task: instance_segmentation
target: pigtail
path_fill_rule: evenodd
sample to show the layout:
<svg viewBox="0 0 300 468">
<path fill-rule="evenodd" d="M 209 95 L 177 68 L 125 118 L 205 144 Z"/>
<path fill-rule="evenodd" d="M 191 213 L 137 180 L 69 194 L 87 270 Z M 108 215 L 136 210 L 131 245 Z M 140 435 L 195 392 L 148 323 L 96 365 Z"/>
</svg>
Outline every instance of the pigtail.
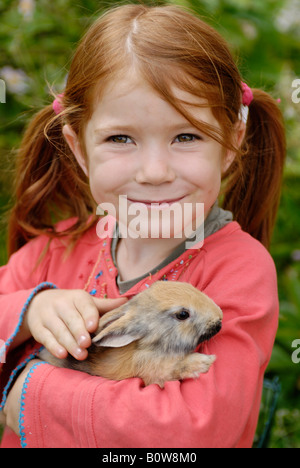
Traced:
<svg viewBox="0 0 300 468">
<path fill-rule="evenodd" d="M 257 89 L 253 89 L 254 99 L 250 105 L 245 138 L 241 151 L 241 157 L 237 159 L 229 170 L 223 203 L 223 207 L 233 212 L 235 218 L 240 224 L 243 229 L 257 239 L 268 248 L 269 247 L 278 209 L 280 197 L 286 151 L 285 130 L 282 116 L 277 103 L 269 94 Z"/>
<path fill-rule="evenodd" d="M 15 203 L 10 215 L 8 226 L 8 246 L 9 254 L 13 253 L 32 238 L 45 233 L 51 238 L 61 236 L 72 233 L 74 238 L 86 229 L 86 222 L 92 211 L 92 200 L 86 178 L 64 140 L 62 132 L 62 116 L 56 116 L 51 104 L 38 113 L 30 123 L 24 135 L 17 157 L 15 174 L 14 193 Z M 73 217 L 77 219 L 68 231 L 60 233 L 55 232 L 55 223 L 66 216 Z"/>
</svg>

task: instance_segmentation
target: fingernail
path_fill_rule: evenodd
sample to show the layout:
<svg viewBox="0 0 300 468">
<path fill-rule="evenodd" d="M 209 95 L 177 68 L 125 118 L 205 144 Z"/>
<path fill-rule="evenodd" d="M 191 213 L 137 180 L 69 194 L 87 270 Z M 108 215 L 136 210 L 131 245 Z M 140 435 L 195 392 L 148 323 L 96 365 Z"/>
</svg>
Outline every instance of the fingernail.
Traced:
<svg viewBox="0 0 300 468">
<path fill-rule="evenodd" d="M 85 351 L 81 348 L 77 348 L 75 352 L 76 356 L 78 356 L 83 355 L 81 354 Z"/>
<path fill-rule="evenodd" d="M 65 358 L 66 354 L 66 350 L 63 348 L 58 348 L 56 352 L 56 356 L 59 358 Z"/>
<path fill-rule="evenodd" d="M 83 345 L 88 344 L 89 340 L 89 338 L 87 336 L 83 335 L 81 335 L 78 340 L 77 342 L 80 347 L 85 346 Z"/>
<path fill-rule="evenodd" d="M 94 331 L 94 330 L 96 326 L 96 324 L 94 320 L 91 319 L 87 321 L 86 326 L 88 330 L 93 331 Z"/>
</svg>

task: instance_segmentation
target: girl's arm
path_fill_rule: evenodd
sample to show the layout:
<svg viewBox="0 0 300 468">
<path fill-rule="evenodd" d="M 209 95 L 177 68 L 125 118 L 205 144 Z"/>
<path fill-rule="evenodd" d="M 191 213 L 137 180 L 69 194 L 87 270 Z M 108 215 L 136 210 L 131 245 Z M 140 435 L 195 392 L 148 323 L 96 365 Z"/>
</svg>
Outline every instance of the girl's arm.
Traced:
<svg viewBox="0 0 300 468">
<path fill-rule="evenodd" d="M 263 248 L 245 253 L 246 243 L 241 252 L 235 249 L 235 259 L 229 260 L 228 249 L 211 266 L 207 257 L 206 286 L 201 288 L 216 301 L 224 311 L 223 330 L 207 344 L 203 351 L 218 357 L 208 373 L 194 380 L 167 382 L 163 390 L 156 385 L 145 387 L 139 378 L 116 382 L 66 369 L 59 369 L 47 364 L 38 365 L 26 375 L 26 391 L 22 387 L 21 428 L 22 444 L 31 447 L 194 447 L 251 447 L 257 423 L 264 372 L 269 361 L 277 328 L 278 308 L 276 273 L 272 260 Z"/>
<path fill-rule="evenodd" d="M 28 329 L 23 325 L 26 312 L 34 296 L 44 289 L 56 288 L 54 284 L 45 281 L 48 262 L 48 255 L 46 254 L 43 259 L 35 269 L 40 256 L 47 244 L 48 238 L 44 236 L 30 242 L 12 256 L 11 257 L 8 264 L 0 268 L 0 354 L 0 409 L 2 408 L 5 398 L 4 389 L 12 377 L 12 373 L 22 362 L 26 362 L 29 357 L 37 352 L 40 346 L 32 340 L 30 340 L 30 334 Z"/>
<path fill-rule="evenodd" d="M 48 240 L 42 237 L 31 242 L 13 256 L 8 264 L 0 269 L 0 283 L 1 287 L 0 302 L 0 349 L 1 387 L 0 410 L 3 408 L 12 380 L 27 362 L 37 354 L 42 345 L 59 358 L 66 357 L 68 351 L 78 359 L 84 359 L 87 355 L 86 349 L 91 343 L 90 332 L 96 331 L 100 315 L 126 302 L 127 298 L 109 299 L 99 299 L 93 297 L 85 291 L 79 289 L 73 290 L 57 289 L 54 284 L 44 281 L 47 277 L 48 263 L 48 256 L 44 257 L 43 263 L 38 263 L 39 257 Z"/>
<path fill-rule="evenodd" d="M 47 268 L 49 259 L 47 253 L 36 268 L 40 256 L 47 244 L 48 240 L 45 235 L 41 237 L 32 241 L 27 244 L 16 253 L 12 255 L 7 265 L 0 267 L 0 336 L 2 340 L 6 340 L 10 338 L 10 350 L 27 341 L 30 337 L 30 331 L 23 327 L 23 323 L 24 313 L 37 291 L 56 286 L 48 284 L 39 285 L 45 282 Z"/>
</svg>

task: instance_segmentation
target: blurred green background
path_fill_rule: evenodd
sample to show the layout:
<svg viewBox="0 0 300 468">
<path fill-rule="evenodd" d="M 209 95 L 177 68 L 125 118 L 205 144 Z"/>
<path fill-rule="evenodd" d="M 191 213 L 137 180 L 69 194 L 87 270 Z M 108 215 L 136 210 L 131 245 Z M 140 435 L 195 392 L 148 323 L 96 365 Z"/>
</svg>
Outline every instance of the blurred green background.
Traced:
<svg viewBox="0 0 300 468">
<path fill-rule="evenodd" d="M 237 60 L 245 81 L 253 87 L 259 87 L 269 92 L 277 99 L 281 99 L 280 105 L 285 117 L 288 147 L 288 154 L 280 210 L 271 248 L 271 252 L 277 266 L 280 298 L 280 323 L 272 358 L 266 377 L 278 376 L 282 385 L 269 447 L 300 448 L 300 364 L 292 361 L 293 341 L 300 338 L 300 141 L 300 103 L 294 102 L 300 95 L 293 80 L 300 79 L 300 0 L 174 0 L 173 3 L 182 4 L 199 13 L 227 39 Z M 0 103 L 0 213 L 1 221 L 0 244 L 0 265 L 5 263 L 7 259 L 5 240 L 6 222 L 5 213 L 11 202 L 12 171 L 15 153 L 26 123 L 37 110 L 52 101 L 49 85 L 59 92 L 63 89 L 70 59 L 78 41 L 91 22 L 107 7 L 127 2 L 117 2 L 90 0 L 0 0 L 0 78 L 6 82 L 6 103 Z"/>
</svg>

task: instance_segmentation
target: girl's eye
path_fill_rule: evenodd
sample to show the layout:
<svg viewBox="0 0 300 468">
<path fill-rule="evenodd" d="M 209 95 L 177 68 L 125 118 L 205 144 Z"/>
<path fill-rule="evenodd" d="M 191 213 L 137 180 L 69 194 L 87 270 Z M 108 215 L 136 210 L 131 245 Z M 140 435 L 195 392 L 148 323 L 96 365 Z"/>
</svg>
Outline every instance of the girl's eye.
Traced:
<svg viewBox="0 0 300 468">
<path fill-rule="evenodd" d="M 108 141 L 112 141 L 113 143 L 122 144 L 130 143 L 132 142 L 131 138 L 125 135 L 115 135 L 108 138 Z"/>
<path fill-rule="evenodd" d="M 184 143 L 188 143 L 196 141 L 194 140 L 198 140 L 202 139 L 198 136 L 191 134 L 181 134 L 176 137 L 175 142 Z"/>
</svg>

